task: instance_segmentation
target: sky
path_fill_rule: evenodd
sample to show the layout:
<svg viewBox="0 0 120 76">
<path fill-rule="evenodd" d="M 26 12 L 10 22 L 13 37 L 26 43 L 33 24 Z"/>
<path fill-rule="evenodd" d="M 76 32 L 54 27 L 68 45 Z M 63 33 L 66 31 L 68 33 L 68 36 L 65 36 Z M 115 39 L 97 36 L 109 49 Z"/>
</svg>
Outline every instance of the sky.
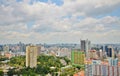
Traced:
<svg viewBox="0 0 120 76">
<path fill-rule="evenodd" d="M 88 39 L 93 43 L 120 43 L 120 0 L 0 0 L 0 44 L 18 43 L 20 41 L 24 43 L 79 43 L 81 38 L 82 39 Z"/>
</svg>

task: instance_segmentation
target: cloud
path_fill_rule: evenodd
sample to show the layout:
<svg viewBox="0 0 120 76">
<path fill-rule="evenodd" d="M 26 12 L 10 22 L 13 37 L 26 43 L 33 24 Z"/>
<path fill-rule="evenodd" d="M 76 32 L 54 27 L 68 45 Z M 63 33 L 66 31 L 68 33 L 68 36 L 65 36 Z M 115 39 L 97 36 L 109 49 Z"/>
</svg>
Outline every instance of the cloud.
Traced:
<svg viewBox="0 0 120 76">
<path fill-rule="evenodd" d="M 71 14 L 74 13 L 74 14 L 77 13 L 78 15 L 89 16 L 94 16 L 107 14 L 115 10 L 120 7 L 120 0 L 112 1 L 114 0 L 73 0 L 75 1 L 71 0 L 65 0 L 64 3 L 63 8 L 67 10 L 67 12 Z"/>
<path fill-rule="evenodd" d="M 86 39 L 87 38 L 91 40 L 96 43 L 98 43 L 102 41 L 109 42 L 114 42 L 114 37 L 116 41 L 120 41 L 120 39 L 117 37 L 120 37 L 119 31 L 120 25 L 120 17 L 115 16 L 111 16 L 110 13 L 111 13 L 119 8 L 120 8 L 120 0 L 114 0 L 116 1 L 110 0 L 63 0 L 63 4 L 62 5 L 58 5 L 54 3 L 35 1 L 37 0 L 32 1 L 32 3 L 31 4 L 31 0 L 25 0 L 18 2 L 14 0 L 3 0 L 5 1 L 0 1 L 0 27 L 0 35 L 1 33 L 0 39 L 1 37 L 0 42 L 3 43 L 11 43 L 11 39 L 13 43 L 18 41 L 22 41 L 27 43 L 32 42 L 32 43 L 43 42 L 43 43 L 46 42 L 52 43 L 52 42 L 56 43 L 63 42 L 75 43 L 74 42 L 79 43 L 79 39 L 82 38 Z M 7 40 L 8 40 L 8 42 L 4 41 Z M 110 34 L 111 32 L 112 34 L 112 35 Z M 30 23 L 33 22 L 32 24 Z M 29 26 L 28 24 L 29 22 Z"/>
</svg>

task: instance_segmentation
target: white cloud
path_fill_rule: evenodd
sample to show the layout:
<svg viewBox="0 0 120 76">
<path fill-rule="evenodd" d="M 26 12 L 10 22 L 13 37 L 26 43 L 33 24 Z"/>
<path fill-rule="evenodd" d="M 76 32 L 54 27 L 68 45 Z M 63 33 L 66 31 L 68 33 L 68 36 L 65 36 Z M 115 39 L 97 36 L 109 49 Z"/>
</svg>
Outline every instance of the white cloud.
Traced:
<svg viewBox="0 0 120 76">
<path fill-rule="evenodd" d="M 36 42 L 59 42 L 66 42 L 73 43 L 78 41 L 79 44 L 79 38 L 87 38 L 93 41 L 94 42 L 101 42 L 100 40 L 108 42 L 114 42 L 114 37 L 116 41 L 116 42 L 120 40 L 118 37 L 120 37 L 119 31 L 120 25 L 120 18 L 115 16 L 110 16 L 106 14 L 110 13 L 120 7 L 120 0 L 114 0 L 116 1 L 110 0 L 64 0 L 64 4 L 60 6 L 50 3 L 37 2 L 33 2 L 33 4 L 29 4 L 30 0 L 25 0 L 22 2 L 18 2 L 7 0 L 4 1 L 0 1 L 1 4 L 2 2 L 2 5 L 0 5 L 0 35 L 1 33 L 0 39 L 1 37 L 0 42 L 5 43 L 2 41 L 8 40 L 8 42 L 12 42 L 9 40 L 15 40 L 16 43 L 18 41 L 29 42 L 27 43 L 31 42 L 35 43 Z M 33 21 L 33 25 L 28 25 L 28 22 L 30 22 Z M 96 18 L 99 16 L 104 16 L 100 18 Z M 110 34 L 111 32 L 112 34 L 112 35 Z"/>
<path fill-rule="evenodd" d="M 111 12 L 117 8 L 119 8 L 120 6 L 120 0 L 112 1 L 114 0 L 65 0 L 64 3 L 63 8 L 67 10 L 67 12 L 72 14 L 72 13 L 76 14 L 74 13 L 79 13 L 80 15 L 87 16 L 91 16 L 102 15 L 107 14 Z"/>
</svg>

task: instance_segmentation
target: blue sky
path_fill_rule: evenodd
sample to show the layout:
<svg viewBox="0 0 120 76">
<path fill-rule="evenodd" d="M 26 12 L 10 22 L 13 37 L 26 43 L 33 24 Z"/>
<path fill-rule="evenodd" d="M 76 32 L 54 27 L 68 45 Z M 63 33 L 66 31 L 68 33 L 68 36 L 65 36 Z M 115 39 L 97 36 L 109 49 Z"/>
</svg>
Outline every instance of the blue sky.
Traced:
<svg viewBox="0 0 120 76">
<path fill-rule="evenodd" d="M 1 0 L 0 3 L 0 36 L 0 42 L 1 44 L 12 43 L 16 43 L 20 41 L 24 43 L 79 43 L 80 38 L 84 39 L 88 39 L 87 38 L 93 42 L 94 43 L 120 43 L 120 29 L 119 31 L 120 25 L 120 0 L 114 0 L 116 1 L 110 0 L 61 0 Z"/>
<path fill-rule="evenodd" d="M 63 4 L 63 0 L 30 0 L 29 4 L 30 2 L 30 4 L 34 2 L 43 2 L 48 3 L 49 2 L 54 3 L 59 6 L 61 6 Z M 24 0 L 15 0 L 18 2 L 22 2 Z"/>
</svg>

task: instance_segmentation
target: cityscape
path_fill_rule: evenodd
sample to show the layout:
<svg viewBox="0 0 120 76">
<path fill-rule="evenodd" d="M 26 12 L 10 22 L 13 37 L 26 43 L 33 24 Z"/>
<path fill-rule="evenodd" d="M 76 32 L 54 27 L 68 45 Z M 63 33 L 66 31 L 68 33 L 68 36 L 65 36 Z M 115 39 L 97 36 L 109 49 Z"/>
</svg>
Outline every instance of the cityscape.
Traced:
<svg viewBox="0 0 120 76">
<path fill-rule="evenodd" d="M 120 12 L 120 0 L 63 0 L 0 0 L 0 76 L 120 76 Z"/>
<path fill-rule="evenodd" d="M 8 44 L 0 45 L 0 61 L 1 75 L 8 76 L 29 76 L 27 75 L 34 76 L 40 76 L 38 75 L 47 76 L 119 76 L 120 72 L 120 49 L 120 44 L 92 44 L 90 40 L 86 39 L 87 40 L 82 40 L 78 41 L 81 43 L 77 44 L 25 44 L 21 42 L 20 42 L 16 44 Z"/>
</svg>

